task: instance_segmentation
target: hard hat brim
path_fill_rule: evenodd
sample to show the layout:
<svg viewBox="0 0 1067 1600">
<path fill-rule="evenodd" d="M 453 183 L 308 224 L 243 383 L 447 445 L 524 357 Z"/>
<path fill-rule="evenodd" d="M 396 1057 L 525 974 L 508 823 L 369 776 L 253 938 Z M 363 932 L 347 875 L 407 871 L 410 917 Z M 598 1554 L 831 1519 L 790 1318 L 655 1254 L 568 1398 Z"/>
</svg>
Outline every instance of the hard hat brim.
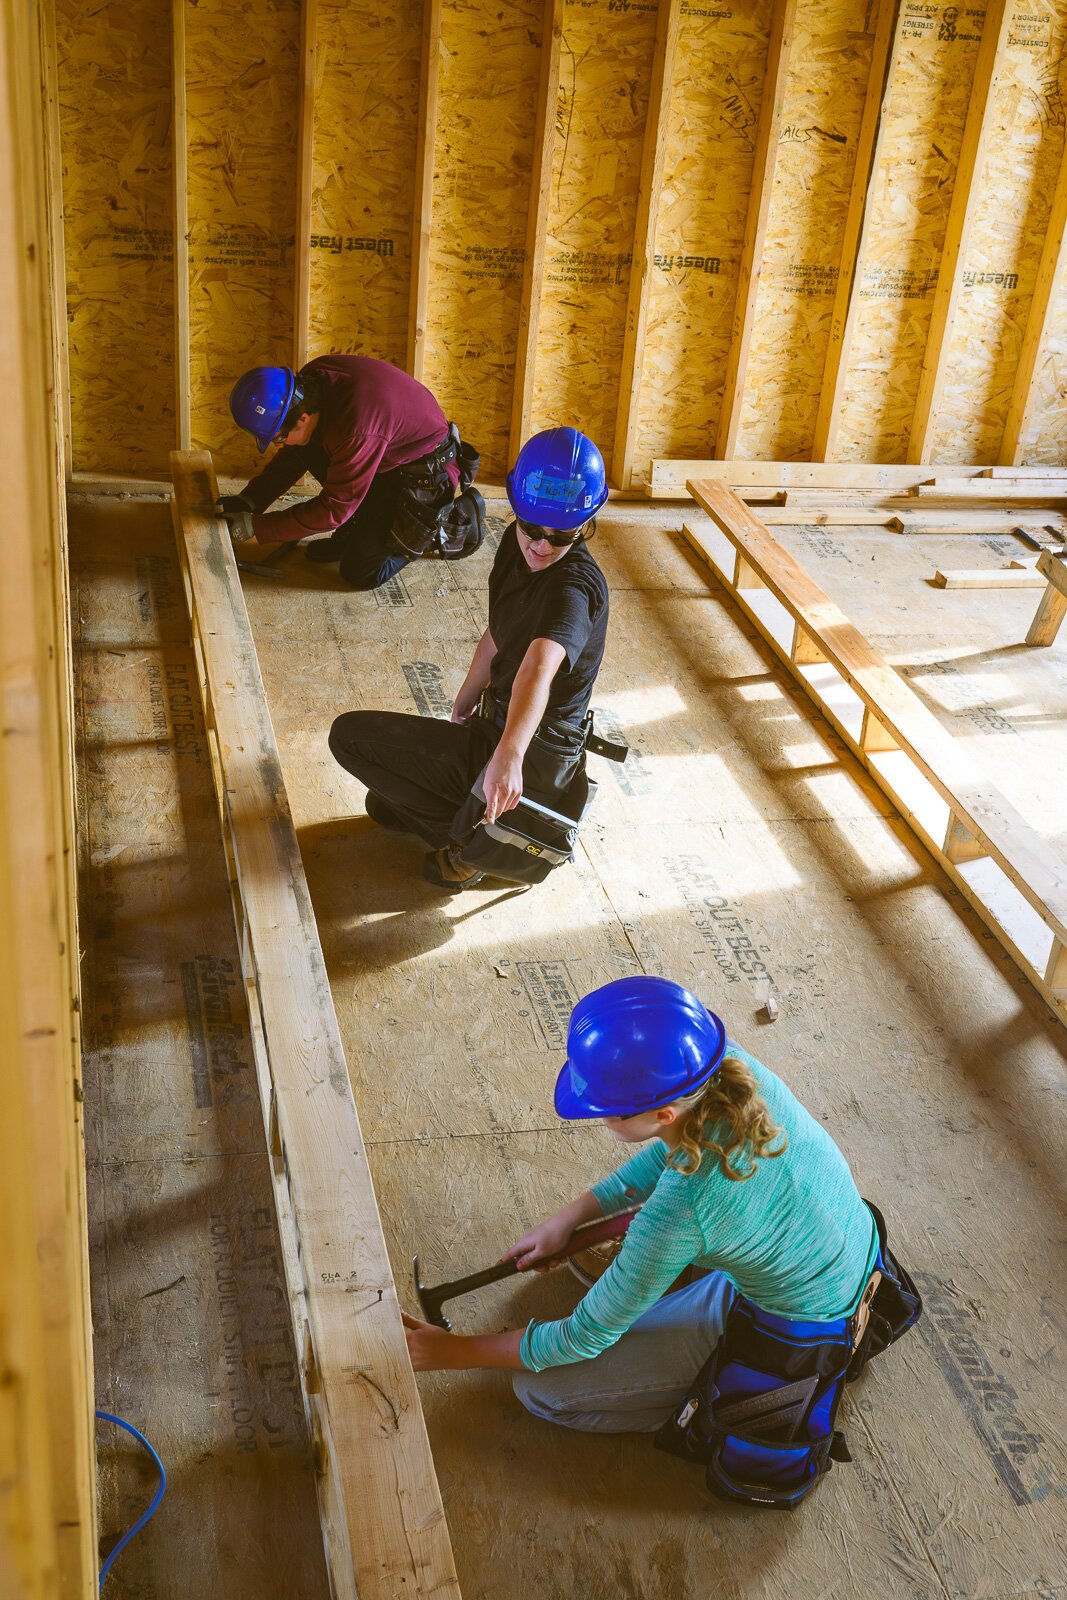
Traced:
<svg viewBox="0 0 1067 1600">
<path fill-rule="evenodd" d="M 566 1061 L 557 1078 L 554 1090 L 554 1104 L 557 1114 L 564 1120 L 589 1120 L 608 1117 L 629 1117 L 660 1109 L 697 1092 L 708 1084 L 720 1067 L 727 1051 L 728 1041 L 722 1020 L 710 1013 L 719 1030 L 719 1041 L 703 1075 L 685 1084 L 675 1086 L 665 1100 L 654 1096 L 646 1104 L 607 1104 L 589 1095 L 587 1086 L 570 1061 Z"/>
</svg>

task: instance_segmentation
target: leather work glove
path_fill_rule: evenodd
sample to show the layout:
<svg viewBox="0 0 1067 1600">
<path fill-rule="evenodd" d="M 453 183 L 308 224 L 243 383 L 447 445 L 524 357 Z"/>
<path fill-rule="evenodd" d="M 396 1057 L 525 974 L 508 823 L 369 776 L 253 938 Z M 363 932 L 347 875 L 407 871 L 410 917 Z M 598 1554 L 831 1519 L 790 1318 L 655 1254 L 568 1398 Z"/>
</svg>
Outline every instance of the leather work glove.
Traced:
<svg viewBox="0 0 1067 1600">
<path fill-rule="evenodd" d="M 242 495 L 224 495 L 219 497 L 218 506 L 220 514 L 226 519 L 232 542 L 236 545 L 256 538 L 252 526 L 253 505 Z"/>
</svg>

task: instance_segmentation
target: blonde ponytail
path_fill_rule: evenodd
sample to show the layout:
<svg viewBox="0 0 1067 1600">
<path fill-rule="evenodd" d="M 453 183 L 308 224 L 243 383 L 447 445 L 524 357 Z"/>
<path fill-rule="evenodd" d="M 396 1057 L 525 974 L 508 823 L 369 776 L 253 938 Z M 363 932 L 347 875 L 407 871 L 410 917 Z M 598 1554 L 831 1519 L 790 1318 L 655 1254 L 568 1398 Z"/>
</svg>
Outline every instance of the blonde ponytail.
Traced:
<svg viewBox="0 0 1067 1600">
<path fill-rule="evenodd" d="M 785 1132 L 774 1124 L 749 1066 L 739 1055 L 728 1053 L 698 1100 L 683 1113 L 680 1122 L 680 1143 L 668 1160 L 676 1169 L 690 1176 L 700 1169 L 706 1151 L 717 1157 L 724 1176 L 733 1181 L 744 1181 L 756 1174 L 756 1161 L 782 1156 L 789 1142 Z"/>
</svg>

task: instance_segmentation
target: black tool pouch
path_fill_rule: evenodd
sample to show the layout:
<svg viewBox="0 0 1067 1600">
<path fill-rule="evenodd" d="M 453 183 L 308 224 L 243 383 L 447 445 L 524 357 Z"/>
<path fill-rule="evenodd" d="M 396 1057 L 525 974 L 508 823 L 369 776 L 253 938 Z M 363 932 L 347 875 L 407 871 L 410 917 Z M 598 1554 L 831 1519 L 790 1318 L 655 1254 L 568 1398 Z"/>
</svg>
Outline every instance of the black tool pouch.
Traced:
<svg viewBox="0 0 1067 1600">
<path fill-rule="evenodd" d="M 541 883 L 553 869 L 572 861 L 580 824 L 595 795 L 598 784 L 585 771 L 584 754 L 587 749 L 617 762 L 625 761 L 629 747 L 602 739 L 595 734 L 593 712 L 587 712 L 579 728 L 566 732 L 550 728 L 540 729 L 534 741 L 551 751 L 560 764 L 557 770 L 566 789 L 553 792 L 547 801 L 525 793 L 518 804 L 491 824 L 485 822 L 484 769 L 451 825 L 454 840 L 464 841 L 460 859 L 466 864 L 504 880 L 522 884 Z M 506 724 L 507 706 L 487 690 L 482 702 L 481 715 L 498 730 Z"/>
<path fill-rule="evenodd" d="M 398 553 L 412 560 L 438 553 L 442 537 L 442 520 L 446 508 L 440 505 L 440 494 L 403 482 L 397 497 L 390 532 L 390 541 Z"/>
<path fill-rule="evenodd" d="M 390 541 L 395 551 L 411 560 L 434 556 L 449 560 L 461 559 L 477 551 L 485 537 L 485 506 L 481 495 L 470 487 L 480 464 L 479 452 L 462 441 L 456 424 L 451 423 L 445 442 L 425 458 L 399 469 L 401 481 L 390 531 Z M 456 498 L 448 468 L 453 461 L 457 463 L 462 491 Z"/>
<path fill-rule="evenodd" d="M 476 552 L 483 542 L 485 535 L 485 505 L 481 493 L 467 486 L 444 511 L 441 518 L 438 553 L 444 560 L 460 560 Z"/>
<path fill-rule="evenodd" d="M 508 882 L 526 885 L 540 883 L 556 868 L 572 860 L 580 822 L 596 791 L 596 784 L 581 771 L 565 796 L 554 796 L 551 806 L 524 794 L 517 805 L 491 824 L 485 821 L 484 768 L 472 787 L 470 796 L 453 824 L 453 835 L 473 829 L 459 856 L 463 863 Z"/>
</svg>

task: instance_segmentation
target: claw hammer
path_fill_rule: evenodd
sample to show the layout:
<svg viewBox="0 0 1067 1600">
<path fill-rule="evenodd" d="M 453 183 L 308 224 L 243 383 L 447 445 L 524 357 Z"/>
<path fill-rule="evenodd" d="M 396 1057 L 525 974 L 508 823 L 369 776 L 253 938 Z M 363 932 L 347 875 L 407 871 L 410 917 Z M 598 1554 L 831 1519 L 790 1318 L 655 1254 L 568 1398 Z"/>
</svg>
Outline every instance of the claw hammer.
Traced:
<svg viewBox="0 0 1067 1600">
<path fill-rule="evenodd" d="M 447 1301 L 489 1284 L 523 1272 L 554 1267 L 592 1245 L 624 1236 L 637 1212 L 628 1210 L 576 1228 L 564 1249 L 551 1257 L 540 1259 L 521 1269 L 514 1258 L 497 1262 L 492 1266 L 457 1280 L 430 1287 L 422 1282 L 419 1255 L 413 1257 L 413 1270 L 415 1290 L 425 1321 L 450 1331 L 451 1323 L 443 1316 L 442 1305 Z"/>
</svg>

